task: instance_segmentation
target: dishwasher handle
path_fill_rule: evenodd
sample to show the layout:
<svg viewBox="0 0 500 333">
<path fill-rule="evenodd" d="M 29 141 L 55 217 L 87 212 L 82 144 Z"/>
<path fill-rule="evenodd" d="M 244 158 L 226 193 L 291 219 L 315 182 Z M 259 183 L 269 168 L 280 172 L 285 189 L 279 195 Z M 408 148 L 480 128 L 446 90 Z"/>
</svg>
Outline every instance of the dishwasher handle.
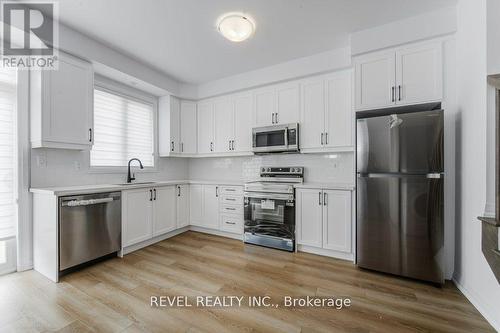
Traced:
<svg viewBox="0 0 500 333">
<path fill-rule="evenodd" d="M 114 197 L 110 197 L 106 198 L 93 199 L 81 200 L 71 200 L 63 201 L 62 204 L 63 208 L 64 206 L 71 207 L 86 206 L 104 203 L 108 203 L 114 201 Z"/>
</svg>

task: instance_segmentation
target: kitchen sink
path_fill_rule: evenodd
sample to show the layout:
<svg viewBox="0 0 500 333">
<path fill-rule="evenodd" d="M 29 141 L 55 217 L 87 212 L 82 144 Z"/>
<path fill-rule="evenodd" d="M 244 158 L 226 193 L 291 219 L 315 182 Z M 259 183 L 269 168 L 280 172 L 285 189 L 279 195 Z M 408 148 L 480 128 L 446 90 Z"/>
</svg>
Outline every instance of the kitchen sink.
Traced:
<svg viewBox="0 0 500 333">
<path fill-rule="evenodd" d="M 116 185 L 140 185 L 151 184 L 155 183 L 154 181 L 151 181 L 147 182 L 137 182 L 129 183 L 125 183 L 113 184 Z"/>
</svg>

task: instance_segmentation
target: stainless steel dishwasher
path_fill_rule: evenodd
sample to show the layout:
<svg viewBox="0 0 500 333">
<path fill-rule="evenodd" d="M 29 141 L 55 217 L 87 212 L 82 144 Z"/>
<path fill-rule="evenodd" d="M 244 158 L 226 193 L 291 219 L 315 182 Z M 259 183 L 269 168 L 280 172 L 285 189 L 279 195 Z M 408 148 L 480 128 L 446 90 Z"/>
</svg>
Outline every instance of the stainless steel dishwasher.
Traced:
<svg viewBox="0 0 500 333">
<path fill-rule="evenodd" d="M 113 192 L 111 193 L 103 193 L 63 197 L 59 198 L 59 272 L 107 255 L 115 253 L 121 249 L 121 192 Z"/>
</svg>

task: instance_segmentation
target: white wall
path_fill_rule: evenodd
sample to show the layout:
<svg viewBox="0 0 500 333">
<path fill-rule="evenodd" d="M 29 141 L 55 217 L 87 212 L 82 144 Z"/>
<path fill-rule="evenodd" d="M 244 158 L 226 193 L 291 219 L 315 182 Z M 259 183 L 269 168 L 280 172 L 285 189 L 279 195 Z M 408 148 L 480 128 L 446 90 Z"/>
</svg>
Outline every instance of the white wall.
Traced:
<svg viewBox="0 0 500 333">
<path fill-rule="evenodd" d="M 277 154 L 246 157 L 212 158 L 204 158 L 192 159 L 189 163 L 189 178 L 193 180 L 218 180 L 222 179 L 227 180 L 242 181 L 255 179 L 259 176 L 260 166 L 301 166 L 305 167 L 305 182 L 340 183 L 354 184 L 354 153 L 332 153 L 330 154 Z"/>
<path fill-rule="evenodd" d="M 500 287 L 481 252 L 481 225 L 477 220 L 477 216 L 482 215 L 486 200 L 486 163 L 487 93 L 486 79 L 487 67 L 486 18 L 486 0 L 460 0 L 457 12 L 458 21 L 457 44 L 457 96 L 458 112 L 456 136 L 457 152 L 457 177 L 456 181 L 457 199 L 457 208 L 456 221 L 457 225 L 456 246 L 455 281 L 459 287 L 469 299 L 497 330 L 500 330 Z"/>
<path fill-rule="evenodd" d="M 113 184 L 126 182 L 127 173 L 125 168 L 122 172 L 114 173 L 98 173 L 90 171 L 89 166 L 89 152 L 53 149 L 32 149 L 31 168 L 31 187 L 44 187 L 76 185 L 97 184 Z M 164 159 L 158 158 L 158 170 L 155 172 L 142 172 L 138 167 L 132 167 L 136 174 L 136 181 L 177 180 L 184 180 L 188 178 L 188 159 L 174 158 Z M 46 164 L 38 165 L 38 161 L 40 157 L 47 162 Z"/>
<path fill-rule="evenodd" d="M 455 32 L 457 28 L 456 17 L 456 7 L 450 7 L 393 22 L 369 29 L 356 32 L 351 35 L 351 53 L 354 55 L 370 52 L 380 49 L 403 44 L 450 34 Z"/>
</svg>

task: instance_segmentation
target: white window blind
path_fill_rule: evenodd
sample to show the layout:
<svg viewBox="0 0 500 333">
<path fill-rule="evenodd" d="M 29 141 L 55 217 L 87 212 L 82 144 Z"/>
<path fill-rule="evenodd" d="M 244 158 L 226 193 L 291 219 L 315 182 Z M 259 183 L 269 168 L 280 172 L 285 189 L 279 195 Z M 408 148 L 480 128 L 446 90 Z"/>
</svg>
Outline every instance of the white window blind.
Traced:
<svg viewBox="0 0 500 333">
<path fill-rule="evenodd" d="M 16 94 L 17 78 L 15 70 L 10 69 L 0 68 L 0 240 L 12 237 L 16 235 L 16 197 L 15 193 L 16 157 L 16 147 L 17 143 L 16 136 Z"/>
<path fill-rule="evenodd" d="M 145 167 L 154 167 L 154 106 L 145 102 L 139 102 L 138 100 L 96 88 L 94 91 L 94 144 L 90 156 L 90 162 L 91 166 L 103 167 L 115 167 L 126 166 L 130 158 L 139 158 Z"/>
</svg>

